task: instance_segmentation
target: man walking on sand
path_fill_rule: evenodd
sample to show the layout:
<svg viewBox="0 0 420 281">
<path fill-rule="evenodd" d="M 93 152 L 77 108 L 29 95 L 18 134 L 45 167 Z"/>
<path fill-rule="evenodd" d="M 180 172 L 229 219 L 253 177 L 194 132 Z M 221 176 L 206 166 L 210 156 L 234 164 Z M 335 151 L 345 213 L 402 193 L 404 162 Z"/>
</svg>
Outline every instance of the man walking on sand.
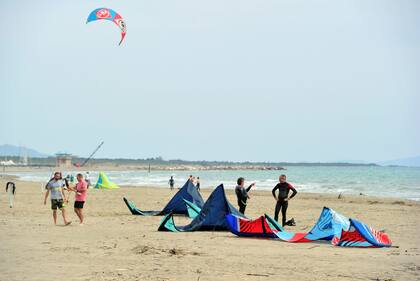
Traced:
<svg viewBox="0 0 420 281">
<path fill-rule="evenodd" d="M 199 192 L 200 190 L 200 185 L 201 187 L 200 178 L 201 177 L 197 177 L 196 182 L 196 187 Z"/>
<path fill-rule="evenodd" d="M 173 177 L 174 176 L 171 176 L 168 182 L 169 186 L 170 186 L 170 190 L 173 190 L 174 189 L 175 181 Z"/>
<path fill-rule="evenodd" d="M 62 177 L 61 172 L 55 172 L 53 178 L 47 183 L 46 187 L 46 191 L 44 201 L 44 205 L 46 205 L 47 199 L 51 192 L 51 209 L 53 210 L 53 214 L 54 224 L 57 225 L 57 208 L 61 210 L 63 219 L 65 225 L 69 225 L 71 222 L 66 219 L 66 214 L 64 206 L 64 202 L 69 203 L 64 193 L 64 186 L 66 185 Z"/>
<path fill-rule="evenodd" d="M 286 175 L 282 174 L 279 178 L 279 183 L 273 188 L 272 193 L 272 194 L 276 201 L 274 220 L 278 221 L 278 216 L 281 209 L 282 215 L 282 226 L 286 226 L 286 214 L 289 200 L 293 198 L 297 193 L 296 189 L 290 184 L 286 181 Z M 290 197 L 288 197 L 289 191 L 292 190 L 292 193 Z M 278 196 L 276 196 L 276 190 L 280 191 L 279 192 Z"/>
</svg>

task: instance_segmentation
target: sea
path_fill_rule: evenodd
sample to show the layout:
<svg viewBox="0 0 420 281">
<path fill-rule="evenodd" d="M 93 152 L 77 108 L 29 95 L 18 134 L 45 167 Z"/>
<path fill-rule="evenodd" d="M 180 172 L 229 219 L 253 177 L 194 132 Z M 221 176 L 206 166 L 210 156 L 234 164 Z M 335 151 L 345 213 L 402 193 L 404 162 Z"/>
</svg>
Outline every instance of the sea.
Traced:
<svg viewBox="0 0 420 281">
<path fill-rule="evenodd" d="M 214 188 L 222 183 L 229 189 L 234 189 L 238 177 L 244 177 L 248 184 L 255 182 L 258 190 L 270 190 L 276 185 L 280 174 L 286 174 L 288 182 L 294 185 L 298 191 L 315 193 L 342 194 L 367 195 L 372 196 L 400 198 L 420 201 L 420 167 L 400 167 L 366 166 L 285 166 L 286 170 L 281 171 L 259 170 L 239 170 L 159 171 L 155 170 L 147 171 L 104 171 L 112 181 L 122 186 L 147 186 L 159 188 L 168 188 L 168 179 L 173 175 L 177 186 L 182 186 L 190 174 L 200 178 L 202 188 Z M 26 172 L 6 173 L 27 181 L 46 182 L 52 176 L 52 172 Z M 89 177 L 94 184 L 98 176 L 98 172 L 92 171 Z M 63 171 L 63 175 L 71 174 L 75 175 L 77 171 Z"/>
</svg>

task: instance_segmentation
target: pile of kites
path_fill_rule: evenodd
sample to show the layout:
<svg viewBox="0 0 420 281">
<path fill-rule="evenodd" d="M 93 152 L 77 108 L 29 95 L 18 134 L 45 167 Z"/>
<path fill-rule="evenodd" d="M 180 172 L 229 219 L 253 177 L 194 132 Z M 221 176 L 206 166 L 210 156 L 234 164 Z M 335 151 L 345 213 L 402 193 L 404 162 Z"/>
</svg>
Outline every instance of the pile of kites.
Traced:
<svg viewBox="0 0 420 281">
<path fill-rule="evenodd" d="M 328 207 L 324 207 L 318 220 L 309 232 L 288 232 L 272 218 L 266 214 L 254 220 L 248 219 L 235 208 L 227 199 L 223 184 L 219 185 L 211 194 L 205 203 L 195 186 L 188 180 L 161 211 L 145 211 L 140 209 L 131 201 L 124 197 L 123 200 L 132 214 L 142 216 L 164 216 L 157 231 L 181 232 L 204 231 L 229 231 L 240 237 L 252 237 L 265 238 L 294 243 L 305 243 L 319 241 L 330 241 L 332 245 L 346 247 L 365 247 L 375 248 L 393 246 L 386 232 L 378 231 L 355 219 L 346 217 Z M 100 172 L 95 188 L 102 189 L 114 189 L 119 187 L 104 174 Z M 193 220 L 185 226 L 176 226 L 174 219 L 174 214 L 188 216 Z"/>
<path fill-rule="evenodd" d="M 250 220 L 243 215 L 228 201 L 222 183 L 214 190 L 205 203 L 197 190 L 191 182 L 187 181 L 184 185 L 161 211 L 143 211 L 136 207 L 134 203 L 126 198 L 122 198 L 133 215 L 152 216 L 160 215 L 164 216 L 157 231 L 183 232 L 200 231 L 230 231 L 234 234 L 241 237 L 251 237 L 268 238 L 280 241 L 295 243 L 303 243 L 319 241 L 330 241 L 332 245 L 346 247 L 362 247 L 367 248 L 390 247 L 392 243 L 387 234 L 376 230 L 355 219 L 348 218 L 329 208 L 324 207 L 317 222 L 309 232 L 296 233 L 287 231 L 272 218 L 266 214 L 254 220 Z M 189 216 L 192 220 L 187 226 L 177 226 L 174 221 L 174 214 Z"/>
</svg>

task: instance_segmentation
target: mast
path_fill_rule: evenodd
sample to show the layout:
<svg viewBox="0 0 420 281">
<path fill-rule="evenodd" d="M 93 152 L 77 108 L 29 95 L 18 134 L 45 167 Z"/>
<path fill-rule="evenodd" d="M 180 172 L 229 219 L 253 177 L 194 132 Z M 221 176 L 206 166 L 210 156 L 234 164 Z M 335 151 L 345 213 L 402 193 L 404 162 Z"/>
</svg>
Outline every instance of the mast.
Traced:
<svg viewBox="0 0 420 281">
<path fill-rule="evenodd" d="M 101 147 L 104 143 L 104 142 L 103 140 L 89 156 L 80 166 L 81 167 L 83 167 L 96 153 Z"/>
</svg>

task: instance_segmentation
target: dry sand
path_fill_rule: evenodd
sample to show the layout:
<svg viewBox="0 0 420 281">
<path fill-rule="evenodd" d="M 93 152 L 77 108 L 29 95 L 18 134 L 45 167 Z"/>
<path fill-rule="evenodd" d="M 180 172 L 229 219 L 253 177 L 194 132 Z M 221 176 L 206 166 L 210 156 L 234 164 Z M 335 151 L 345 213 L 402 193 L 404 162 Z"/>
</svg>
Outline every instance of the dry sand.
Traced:
<svg viewBox="0 0 420 281">
<path fill-rule="evenodd" d="M 156 231 L 162 217 L 143 217 L 131 215 L 121 199 L 125 195 L 144 210 L 160 210 L 176 191 L 154 188 L 135 188 L 125 187 L 118 190 L 89 190 L 88 199 L 85 210 L 86 224 L 82 227 L 78 225 L 77 218 L 72 209 L 73 197 L 67 210 L 73 224 L 67 227 L 53 225 L 50 204 L 43 206 L 42 183 L 17 182 L 17 194 L 14 208 L 10 210 L 4 189 L 0 194 L 0 280 L 144 280 L 366 280 L 420 280 L 420 218 L 420 203 L 395 199 L 386 199 L 358 196 L 338 200 L 335 196 L 299 193 L 290 203 L 288 214 L 296 220 L 298 226 L 287 228 L 294 231 L 308 231 L 316 221 L 323 206 L 328 206 L 347 216 L 356 218 L 379 230 L 384 228 L 398 248 L 378 249 L 363 249 L 334 247 L 326 243 L 291 244 L 274 240 L 239 238 L 228 232 L 165 233 Z M 274 202 L 269 192 L 252 191 L 247 212 L 248 217 L 254 218 L 266 212 L 273 213 Z M 176 223 L 182 225 L 188 222 L 188 218 L 176 217 Z M 229 189 L 228 196 L 231 202 L 235 203 L 233 191 Z M 202 192 L 205 200 L 212 190 L 208 189 Z M 6 179 L 1 178 L 0 187 L 4 188 Z"/>
</svg>

